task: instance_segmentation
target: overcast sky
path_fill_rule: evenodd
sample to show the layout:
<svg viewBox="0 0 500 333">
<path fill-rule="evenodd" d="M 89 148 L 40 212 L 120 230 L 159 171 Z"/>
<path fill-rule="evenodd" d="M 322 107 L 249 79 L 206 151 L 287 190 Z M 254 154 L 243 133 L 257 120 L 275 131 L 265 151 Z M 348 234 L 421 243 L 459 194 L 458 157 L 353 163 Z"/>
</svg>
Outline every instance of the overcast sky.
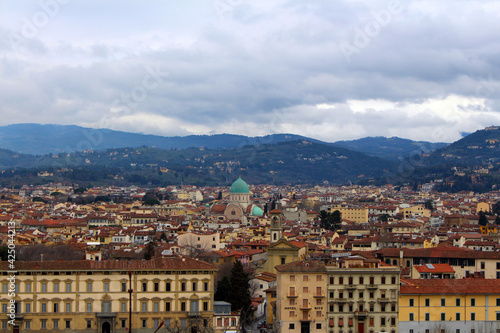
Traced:
<svg viewBox="0 0 500 333">
<path fill-rule="evenodd" d="M 277 133 L 294 133 L 331 142 L 368 136 L 396 136 L 417 140 L 453 142 L 464 132 L 472 132 L 490 125 L 500 125 L 500 1 L 393 1 L 328 0 L 324 1 L 217 0 L 183 1 L 79 0 L 42 0 L 36 1 L 0 0 L 0 125 L 20 123 L 70 124 L 168 136 L 179 135 L 229 133 L 256 136 Z"/>
</svg>

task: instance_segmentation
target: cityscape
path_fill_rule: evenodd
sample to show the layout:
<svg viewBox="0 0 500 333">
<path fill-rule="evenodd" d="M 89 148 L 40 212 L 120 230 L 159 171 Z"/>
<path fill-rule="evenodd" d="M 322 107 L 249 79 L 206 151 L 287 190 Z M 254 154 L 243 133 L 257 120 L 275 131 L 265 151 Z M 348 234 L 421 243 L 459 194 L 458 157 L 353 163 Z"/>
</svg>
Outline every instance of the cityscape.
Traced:
<svg viewBox="0 0 500 333">
<path fill-rule="evenodd" d="M 103 333 L 500 333 L 500 62 L 500 1 L 492 0 L 335 0 L 234 0 L 136 1 L 4 0 L 0 2 L 0 283 L 0 333 L 40 332 Z"/>
</svg>

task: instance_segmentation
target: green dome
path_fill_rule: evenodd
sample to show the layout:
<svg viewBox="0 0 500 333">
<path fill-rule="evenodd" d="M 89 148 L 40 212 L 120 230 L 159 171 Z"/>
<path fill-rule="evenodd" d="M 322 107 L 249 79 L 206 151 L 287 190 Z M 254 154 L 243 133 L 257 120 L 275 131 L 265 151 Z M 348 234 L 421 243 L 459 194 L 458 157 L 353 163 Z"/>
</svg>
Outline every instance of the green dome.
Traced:
<svg viewBox="0 0 500 333">
<path fill-rule="evenodd" d="M 243 193 L 248 194 L 249 192 L 249 187 L 246 182 L 241 179 L 241 177 L 240 176 L 232 185 L 230 191 L 232 193 Z"/>
<path fill-rule="evenodd" d="M 264 214 L 262 209 L 257 206 L 254 206 L 252 210 L 252 215 L 255 216 L 262 217 Z"/>
</svg>

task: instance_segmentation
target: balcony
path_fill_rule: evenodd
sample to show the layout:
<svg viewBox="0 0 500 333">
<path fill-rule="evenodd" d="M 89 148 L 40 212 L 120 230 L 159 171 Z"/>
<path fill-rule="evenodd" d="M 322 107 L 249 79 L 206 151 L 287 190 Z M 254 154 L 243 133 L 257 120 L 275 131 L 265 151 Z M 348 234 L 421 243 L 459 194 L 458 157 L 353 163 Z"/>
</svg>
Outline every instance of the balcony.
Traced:
<svg viewBox="0 0 500 333">
<path fill-rule="evenodd" d="M 336 298 L 335 297 L 334 302 L 341 303 L 346 303 L 347 301 L 347 299 L 345 298 Z"/>
<path fill-rule="evenodd" d="M 385 303 L 390 302 L 390 299 L 387 297 L 382 297 L 377 300 L 381 303 Z"/>
<path fill-rule="evenodd" d="M 307 311 L 312 309 L 312 307 L 308 304 L 304 304 L 300 307 L 300 311 L 301 310 Z"/>
<path fill-rule="evenodd" d="M 351 285 L 346 285 L 345 289 L 350 290 L 352 290 L 357 289 L 358 286 L 356 285 L 349 284 Z"/>
<path fill-rule="evenodd" d="M 292 295 L 288 295 L 285 297 L 290 298 L 296 298 L 299 296 L 295 294 L 290 294 Z"/>
<path fill-rule="evenodd" d="M 312 296 L 315 298 L 324 298 L 327 296 L 325 295 L 317 294 Z"/>
<path fill-rule="evenodd" d="M 355 317 L 359 319 L 363 319 L 367 317 L 368 316 L 368 312 L 366 311 L 355 311 L 354 313 Z"/>
<path fill-rule="evenodd" d="M 368 286 L 367 284 L 367 289 L 376 289 L 379 287 L 375 284 L 369 284 Z"/>
<path fill-rule="evenodd" d="M 199 311 L 189 311 L 188 313 L 188 317 L 199 317 L 201 316 L 201 312 Z"/>
</svg>

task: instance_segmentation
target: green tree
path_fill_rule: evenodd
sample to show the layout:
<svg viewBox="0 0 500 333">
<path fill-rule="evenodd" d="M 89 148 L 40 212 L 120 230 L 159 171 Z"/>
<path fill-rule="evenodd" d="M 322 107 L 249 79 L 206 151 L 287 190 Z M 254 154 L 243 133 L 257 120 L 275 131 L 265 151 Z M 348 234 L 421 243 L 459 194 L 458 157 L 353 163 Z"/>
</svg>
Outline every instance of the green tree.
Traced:
<svg viewBox="0 0 500 333">
<path fill-rule="evenodd" d="M 482 226 L 486 226 L 488 224 L 488 220 L 485 214 L 481 210 L 479 217 L 479 219 L 478 224 Z"/>
<path fill-rule="evenodd" d="M 231 291 L 228 298 L 230 303 L 232 304 L 232 309 L 240 312 L 246 318 L 242 318 L 242 320 L 246 320 L 250 317 L 251 302 L 250 291 L 249 276 L 244 270 L 244 268 L 240 261 L 236 260 L 231 271 L 230 280 Z"/>
<path fill-rule="evenodd" d="M 427 200 L 424 205 L 425 208 L 430 210 L 432 213 L 434 210 L 434 208 L 432 200 Z"/>
<path fill-rule="evenodd" d="M 144 201 L 143 205 L 152 206 L 159 205 L 161 204 L 159 200 L 157 199 L 149 199 L 145 201 Z"/>
<path fill-rule="evenodd" d="M 163 241 L 167 241 L 168 239 L 165 233 L 166 232 L 162 232 L 160 236 L 160 240 Z"/>
<path fill-rule="evenodd" d="M 495 224 L 498 225 L 500 225 L 500 216 L 496 216 L 495 220 Z"/>
<path fill-rule="evenodd" d="M 83 187 L 79 187 L 73 190 L 74 194 L 82 194 L 87 190 Z"/>
<path fill-rule="evenodd" d="M 223 276 L 221 280 L 217 283 L 216 291 L 214 297 L 215 301 L 224 301 L 228 302 L 229 300 L 229 296 L 231 292 L 231 286 L 230 281 L 228 276 Z"/>
<path fill-rule="evenodd" d="M 341 221 L 341 214 L 339 210 L 335 210 L 333 213 L 325 211 L 326 210 L 321 210 L 320 213 L 321 227 L 327 230 L 335 231 L 340 227 Z"/>
</svg>

